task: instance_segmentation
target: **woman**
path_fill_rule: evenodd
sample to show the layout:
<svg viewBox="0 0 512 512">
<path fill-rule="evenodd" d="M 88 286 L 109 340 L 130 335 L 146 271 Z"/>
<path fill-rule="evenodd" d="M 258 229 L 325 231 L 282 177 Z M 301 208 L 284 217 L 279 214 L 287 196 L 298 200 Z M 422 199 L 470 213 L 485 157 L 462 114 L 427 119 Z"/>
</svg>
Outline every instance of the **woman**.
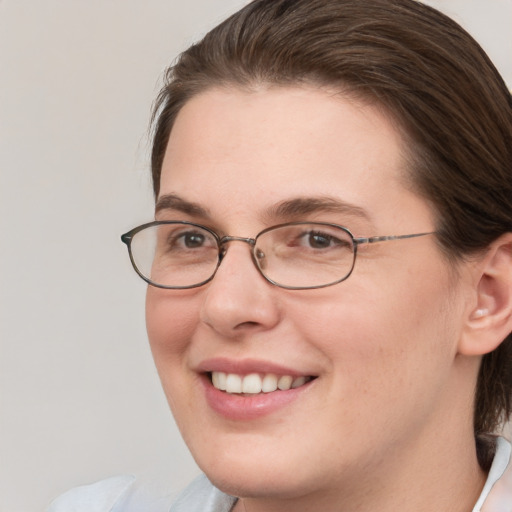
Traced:
<svg viewBox="0 0 512 512">
<path fill-rule="evenodd" d="M 511 444 L 495 435 L 511 413 L 512 381 L 512 97 L 484 51 L 458 25 L 433 9 L 412 0 L 256 0 L 210 32 L 201 42 L 189 48 L 169 71 L 155 109 L 152 168 L 156 205 L 155 221 L 124 234 L 136 272 L 149 283 L 146 310 L 149 340 L 166 396 L 183 437 L 205 475 L 193 484 L 170 510 L 215 512 L 444 510 L 458 512 L 511 510 L 512 504 Z M 132 481 L 120 479 L 73 492 L 52 510 L 93 502 L 96 510 L 169 510 L 141 497 Z"/>
</svg>

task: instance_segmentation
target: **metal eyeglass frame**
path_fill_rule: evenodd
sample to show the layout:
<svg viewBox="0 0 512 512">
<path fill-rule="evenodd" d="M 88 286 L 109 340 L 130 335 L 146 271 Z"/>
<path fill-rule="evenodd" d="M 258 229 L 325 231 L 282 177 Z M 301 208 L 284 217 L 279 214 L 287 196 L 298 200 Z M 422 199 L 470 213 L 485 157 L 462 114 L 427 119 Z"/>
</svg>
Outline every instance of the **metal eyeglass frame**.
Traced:
<svg viewBox="0 0 512 512">
<path fill-rule="evenodd" d="M 355 237 L 348 228 L 334 223 L 299 221 L 284 223 L 269 227 L 261 231 L 254 237 L 220 236 L 213 230 L 203 225 L 187 221 L 153 221 L 139 226 L 121 235 L 121 241 L 127 245 L 130 260 L 135 271 L 144 281 L 153 286 L 165 289 L 189 289 L 203 286 L 214 278 L 226 252 L 225 244 L 232 241 L 238 241 L 250 244 L 252 260 L 259 273 L 270 283 L 281 288 L 293 290 L 318 289 L 334 285 L 344 281 L 350 276 L 354 268 L 357 254 L 357 249 L 359 245 L 414 238 L 435 234 L 436 231 L 399 235 L 360 237 Z M 350 236 L 353 244 L 353 253 L 352 264 L 349 271 L 343 278 L 326 284 L 311 286 L 288 286 L 278 283 L 266 276 L 257 261 L 258 257 L 255 253 L 256 242 L 261 235 L 279 228 L 302 224 L 324 226 L 340 229 Z M 216 241 L 219 249 L 217 264 L 210 278 L 189 286 L 169 286 L 156 283 L 142 274 L 134 261 L 131 246 L 132 239 L 137 233 L 149 227 L 161 225 L 171 225 L 174 224 L 183 224 L 197 227 L 212 234 Z"/>
</svg>

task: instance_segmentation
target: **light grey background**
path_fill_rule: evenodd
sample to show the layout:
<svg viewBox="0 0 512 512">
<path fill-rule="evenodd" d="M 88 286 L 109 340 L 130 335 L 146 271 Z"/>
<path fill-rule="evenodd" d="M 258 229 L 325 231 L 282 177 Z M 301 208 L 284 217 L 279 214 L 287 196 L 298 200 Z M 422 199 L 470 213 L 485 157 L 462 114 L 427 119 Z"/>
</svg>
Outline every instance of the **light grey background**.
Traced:
<svg viewBox="0 0 512 512">
<path fill-rule="evenodd" d="M 242 0 L 0 0 L 0 453 L 0 512 L 42 511 L 51 498 L 70 487 L 120 473 L 132 473 L 146 477 L 158 473 L 166 475 L 171 492 L 177 492 L 197 471 L 169 415 L 146 344 L 144 324 L 144 285 L 131 270 L 119 234 L 152 217 L 152 200 L 147 166 L 148 148 L 145 136 L 150 109 L 162 71 L 178 53 L 228 13 L 246 2 Z M 439 0 L 430 2 L 451 14 L 468 28 L 489 52 L 507 80 L 512 86 L 512 0 Z"/>
</svg>

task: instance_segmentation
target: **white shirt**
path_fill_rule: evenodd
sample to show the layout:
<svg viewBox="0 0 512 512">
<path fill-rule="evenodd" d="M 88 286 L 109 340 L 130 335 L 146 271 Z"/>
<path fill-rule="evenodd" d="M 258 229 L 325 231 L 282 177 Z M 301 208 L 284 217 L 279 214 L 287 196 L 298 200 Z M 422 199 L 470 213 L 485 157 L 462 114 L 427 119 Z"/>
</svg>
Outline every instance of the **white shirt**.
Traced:
<svg viewBox="0 0 512 512">
<path fill-rule="evenodd" d="M 54 501 L 46 512 L 212 512 L 230 512 L 236 502 L 236 498 L 225 494 L 213 486 L 203 474 L 191 483 L 172 505 L 165 495 L 160 497 L 150 496 L 145 487 L 137 484 L 134 476 L 123 476 L 115 477 L 89 485 L 72 489 Z M 512 475 L 511 444 L 503 438 L 498 438 L 496 453 L 484 488 L 472 512 L 512 512 Z"/>
</svg>

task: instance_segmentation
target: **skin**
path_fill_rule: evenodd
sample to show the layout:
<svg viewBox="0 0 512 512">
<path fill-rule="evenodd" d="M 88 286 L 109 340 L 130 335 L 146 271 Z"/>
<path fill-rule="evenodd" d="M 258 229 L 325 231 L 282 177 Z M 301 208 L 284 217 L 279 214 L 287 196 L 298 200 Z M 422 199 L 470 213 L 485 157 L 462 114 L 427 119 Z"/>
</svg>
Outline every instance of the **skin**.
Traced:
<svg viewBox="0 0 512 512">
<path fill-rule="evenodd" d="M 247 244 L 233 241 L 212 282 L 188 291 L 147 288 L 147 326 L 152 351 L 168 401 L 184 438 L 196 460 L 214 484 L 226 492 L 243 498 L 236 504 L 235 511 L 361 511 L 432 510 L 471 511 L 486 478 L 477 465 L 472 430 L 472 402 L 479 357 L 461 354 L 459 348 L 469 312 L 475 308 L 475 278 L 471 263 L 460 264 L 456 271 L 444 258 L 433 235 L 360 247 L 353 274 L 343 283 L 321 289 L 300 291 L 283 289 L 266 282 L 253 265 Z M 177 207 L 157 210 L 157 220 L 191 220 L 214 228 L 219 234 L 252 237 L 268 226 L 295 220 L 334 222 L 348 227 L 356 236 L 397 235 L 435 230 L 434 214 L 427 202 L 412 192 L 406 181 L 402 141 L 392 122 L 380 110 L 316 88 L 261 88 L 254 90 L 212 89 L 190 100 L 181 111 L 171 134 L 163 166 L 160 197 L 174 193 L 202 209 Z M 197 367 L 205 360 L 216 357 L 270 361 L 318 377 L 299 398 L 269 415 L 248 421 L 228 420 L 208 406 Z M 275 216 L 275 206 L 290 199 L 328 196 L 357 207 Z"/>
</svg>

